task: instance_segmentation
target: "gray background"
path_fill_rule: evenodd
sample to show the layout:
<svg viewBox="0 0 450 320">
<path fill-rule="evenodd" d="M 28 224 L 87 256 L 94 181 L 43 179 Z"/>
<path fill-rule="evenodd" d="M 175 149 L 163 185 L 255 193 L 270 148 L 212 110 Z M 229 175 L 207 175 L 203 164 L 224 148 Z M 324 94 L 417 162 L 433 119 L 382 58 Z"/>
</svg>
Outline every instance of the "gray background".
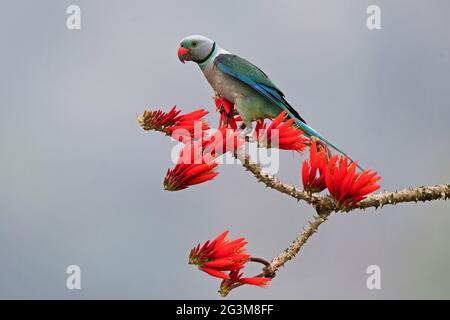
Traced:
<svg viewBox="0 0 450 320">
<path fill-rule="evenodd" d="M 449 37 L 449 1 L 375 1 L 382 9 L 382 31 L 369 31 L 366 27 L 366 7 L 374 1 L 205 1 L 2 1 L 0 15 L 1 54 L 0 59 L 0 298 L 217 298 L 218 281 L 186 264 L 189 248 L 229 227 L 232 237 L 246 236 L 250 253 L 269 259 L 285 248 L 314 214 L 313 209 L 286 196 L 265 188 L 239 166 L 220 166 L 220 175 L 212 182 L 179 192 L 163 192 L 162 181 L 170 162 L 171 141 L 163 135 L 141 131 L 134 117 L 146 108 L 178 106 L 187 111 L 202 107 L 213 110 L 212 91 L 194 64 L 181 65 L 175 54 L 179 40 L 188 34 L 205 34 L 229 50 L 249 59 L 268 73 L 308 122 L 366 166 L 379 170 L 383 189 L 450 182 Z M 268 289 L 244 287 L 231 293 L 232 298 L 450 298 L 450 218 L 448 202 L 409 204 L 330 217 L 295 260 L 288 263 Z M 299 186 L 301 157 L 284 152 L 280 177 Z M 77 263 L 82 269 L 82 291 L 70 291 L 65 288 L 66 266 Z M 82 8 L 82 30 L 66 30 L 66 7 L 74 2 Z M 377 263 L 382 268 L 382 290 L 366 290 L 366 266 Z M 208 118 L 214 125 L 218 118 L 214 111 Z"/>
</svg>

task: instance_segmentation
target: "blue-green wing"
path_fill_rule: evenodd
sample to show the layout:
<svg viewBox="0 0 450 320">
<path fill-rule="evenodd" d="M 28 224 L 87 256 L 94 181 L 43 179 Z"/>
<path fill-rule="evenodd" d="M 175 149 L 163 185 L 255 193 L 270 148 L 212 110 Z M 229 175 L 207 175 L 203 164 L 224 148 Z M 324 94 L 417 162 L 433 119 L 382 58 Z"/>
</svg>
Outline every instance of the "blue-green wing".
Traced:
<svg viewBox="0 0 450 320">
<path fill-rule="evenodd" d="M 274 103 L 281 111 L 285 110 L 290 117 L 301 121 L 306 124 L 305 120 L 301 117 L 295 109 L 286 101 L 282 92 L 268 77 L 263 71 L 248 61 L 233 54 L 221 54 L 215 58 L 214 63 L 217 68 L 226 74 L 235 78 L 243 82 Z"/>
</svg>

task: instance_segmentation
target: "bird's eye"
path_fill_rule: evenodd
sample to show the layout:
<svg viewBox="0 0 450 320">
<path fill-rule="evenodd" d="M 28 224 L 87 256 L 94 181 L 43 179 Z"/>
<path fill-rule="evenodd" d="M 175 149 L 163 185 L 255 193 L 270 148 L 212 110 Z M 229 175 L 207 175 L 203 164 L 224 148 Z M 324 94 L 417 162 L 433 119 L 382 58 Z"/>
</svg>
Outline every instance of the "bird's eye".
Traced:
<svg viewBox="0 0 450 320">
<path fill-rule="evenodd" d="M 192 45 L 194 47 L 198 46 L 197 45 L 197 42 L 193 42 Z"/>
</svg>

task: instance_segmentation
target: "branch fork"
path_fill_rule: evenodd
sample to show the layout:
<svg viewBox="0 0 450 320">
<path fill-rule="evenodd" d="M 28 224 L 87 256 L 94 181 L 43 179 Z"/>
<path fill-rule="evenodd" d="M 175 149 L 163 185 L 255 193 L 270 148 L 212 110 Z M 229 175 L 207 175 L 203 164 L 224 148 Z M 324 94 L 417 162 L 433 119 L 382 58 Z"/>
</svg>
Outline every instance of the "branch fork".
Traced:
<svg viewBox="0 0 450 320">
<path fill-rule="evenodd" d="M 302 177 L 304 186 L 308 191 L 324 190 L 323 179 L 318 181 L 314 175 L 320 170 L 320 179 L 326 169 L 326 186 L 331 195 L 308 192 L 285 183 L 275 176 L 264 172 L 260 164 L 253 161 L 241 142 L 237 142 L 233 154 L 246 170 L 267 187 L 310 205 L 315 209 L 316 215 L 287 248 L 269 262 L 240 252 L 245 244 L 243 238 L 238 239 L 237 245 L 224 239 L 228 230 L 212 242 L 206 242 L 204 246 L 195 248 L 191 251 L 190 264 L 201 264 L 201 270 L 223 279 L 219 293 L 223 296 L 228 295 L 230 291 L 244 284 L 264 285 L 274 278 L 281 267 L 296 256 L 309 239 L 328 218 L 334 212 L 348 212 L 370 208 L 378 209 L 385 206 L 411 202 L 415 203 L 438 200 L 448 200 L 450 196 L 450 184 L 442 184 L 405 189 L 400 191 L 386 192 L 365 196 L 378 188 L 376 172 L 365 171 L 355 175 L 356 163 L 348 165 L 346 157 L 337 164 L 338 159 L 325 153 L 321 154 L 323 147 L 311 138 L 310 151 L 310 161 L 305 168 L 306 175 Z M 173 137 L 178 131 L 178 138 L 196 138 L 196 124 L 200 124 L 200 129 L 205 130 L 210 126 L 202 119 L 208 112 L 202 109 L 183 115 L 174 106 L 169 112 L 157 111 L 146 111 L 138 120 L 143 129 L 159 131 Z M 193 167 L 179 162 L 173 170 L 169 169 L 164 183 L 166 190 L 181 190 L 191 185 L 204 182 L 213 178 L 217 173 L 213 171 L 217 162 L 195 164 Z M 272 130 L 282 129 L 283 143 L 279 148 L 300 151 L 306 147 L 306 141 L 301 138 L 301 131 L 289 126 L 289 120 L 283 123 L 284 115 L 279 115 L 266 129 L 264 124 L 259 124 L 266 134 Z M 214 257 L 214 248 L 220 245 L 225 246 L 228 242 L 238 247 L 239 251 L 232 253 L 225 250 L 232 257 L 227 260 L 219 259 L 214 262 L 205 257 Z M 264 266 L 261 273 L 251 278 L 243 278 L 239 270 L 246 261 L 258 262 Z M 229 107 L 225 118 L 222 113 L 220 123 L 225 122 L 232 125 L 237 131 L 236 118 Z M 350 191 L 354 202 L 346 202 L 342 200 Z M 332 164 L 335 171 L 329 171 Z M 338 181 L 342 188 L 336 188 Z M 206 142 L 213 145 L 214 140 Z M 361 193 L 355 193 L 358 187 Z M 222 271 L 230 271 L 228 275 Z M 346 191 L 342 192 L 344 186 Z"/>
</svg>

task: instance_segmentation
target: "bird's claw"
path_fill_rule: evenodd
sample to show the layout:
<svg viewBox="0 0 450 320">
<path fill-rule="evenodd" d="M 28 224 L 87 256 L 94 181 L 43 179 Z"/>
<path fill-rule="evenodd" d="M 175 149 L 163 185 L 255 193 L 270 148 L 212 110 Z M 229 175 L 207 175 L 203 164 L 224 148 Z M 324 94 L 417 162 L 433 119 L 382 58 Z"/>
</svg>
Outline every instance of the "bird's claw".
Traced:
<svg viewBox="0 0 450 320">
<path fill-rule="evenodd" d="M 247 142 L 255 142 L 253 134 L 253 132 L 252 128 L 249 128 L 247 127 L 243 129 L 240 134 L 239 134 L 241 138 L 242 138 Z"/>
<path fill-rule="evenodd" d="M 252 134 L 248 134 L 246 135 L 245 136 L 245 141 L 251 143 L 255 142 L 255 140 Z"/>
</svg>

